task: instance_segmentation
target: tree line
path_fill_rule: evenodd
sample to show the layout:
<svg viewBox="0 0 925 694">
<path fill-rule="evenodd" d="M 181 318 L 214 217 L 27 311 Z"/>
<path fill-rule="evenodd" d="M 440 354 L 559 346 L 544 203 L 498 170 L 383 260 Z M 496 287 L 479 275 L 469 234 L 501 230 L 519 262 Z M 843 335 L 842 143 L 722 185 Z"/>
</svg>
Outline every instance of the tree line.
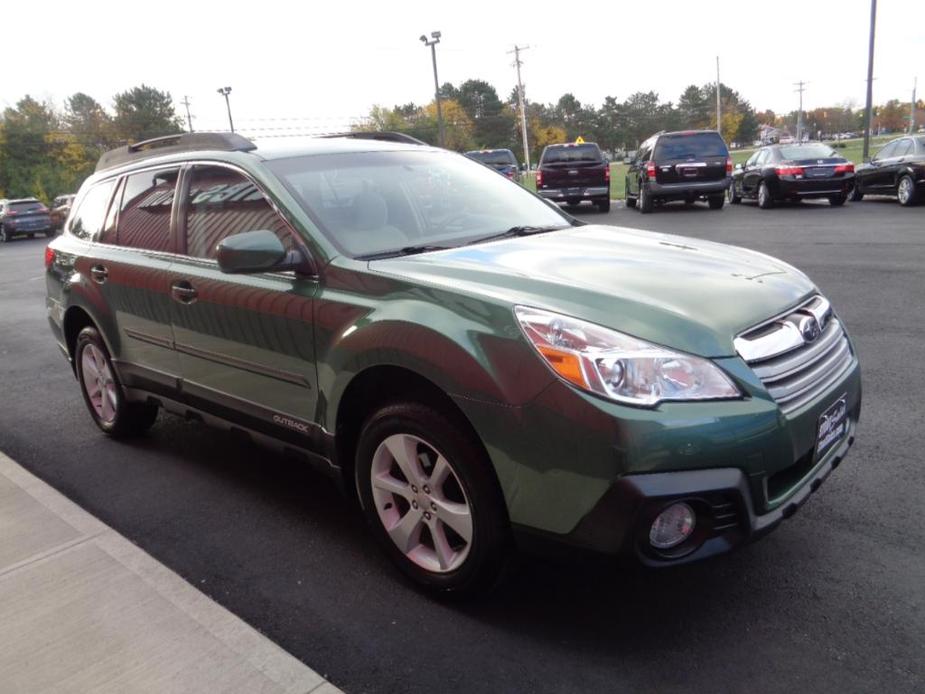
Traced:
<svg viewBox="0 0 925 694">
<path fill-rule="evenodd" d="M 111 112 L 87 94 L 78 92 L 65 99 L 62 112 L 48 102 L 40 102 L 26 94 L 14 107 L 4 109 L 0 123 L 0 197 L 14 198 L 33 196 L 47 203 L 56 195 L 75 192 L 83 180 L 92 173 L 101 154 L 117 146 L 153 137 L 181 132 L 181 126 L 170 93 L 143 84 L 113 96 Z"/>
<path fill-rule="evenodd" d="M 700 86 L 689 85 L 675 101 L 662 101 L 656 92 L 636 92 L 622 101 L 608 95 L 600 106 L 582 103 L 571 93 L 564 94 L 554 104 L 527 103 L 526 115 L 531 161 L 536 161 L 546 144 L 574 141 L 578 137 L 597 142 L 604 150 L 615 154 L 634 149 L 646 138 L 661 130 L 716 129 L 716 88 L 714 82 Z M 516 88 L 506 99 L 501 99 L 493 86 L 483 80 L 469 79 L 457 86 L 447 82 L 439 89 L 445 126 L 445 147 L 456 150 L 509 148 L 522 157 L 522 137 Z M 798 110 L 782 114 L 770 110 L 758 111 L 734 88 L 720 84 L 721 134 L 727 142 L 748 147 L 759 138 L 760 126 L 765 125 L 796 133 Z M 392 107 L 374 106 L 366 118 L 355 124 L 355 130 L 375 129 L 404 132 L 430 143 L 437 142 L 438 125 L 435 101 L 422 106 L 411 103 Z M 851 102 L 803 112 L 803 128 L 813 136 L 863 130 L 864 111 Z M 909 103 L 892 100 L 874 109 L 873 131 L 899 132 L 908 125 Z M 917 124 L 925 123 L 925 106 L 919 101 Z"/>
</svg>

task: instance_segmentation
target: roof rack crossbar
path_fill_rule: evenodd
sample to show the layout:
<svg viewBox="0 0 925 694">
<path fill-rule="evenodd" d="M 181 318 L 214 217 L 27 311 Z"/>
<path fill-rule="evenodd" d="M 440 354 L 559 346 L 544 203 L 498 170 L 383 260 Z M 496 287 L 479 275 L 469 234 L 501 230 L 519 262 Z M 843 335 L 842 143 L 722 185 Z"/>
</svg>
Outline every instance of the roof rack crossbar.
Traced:
<svg viewBox="0 0 925 694">
<path fill-rule="evenodd" d="M 426 142 L 405 133 L 390 131 L 351 131 L 351 132 L 323 135 L 322 138 L 345 138 L 382 141 L 429 146 Z"/>
<path fill-rule="evenodd" d="M 153 138 L 126 145 L 106 152 L 100 157 L 95 170 L 99 172 L 120 165 L 164 154 L 209 150 L 220 151 L 251 151 L 257 148 L 253 142 L 235 133 L 201 132 L 203 133 L 182 133 Z"/>
</svg>

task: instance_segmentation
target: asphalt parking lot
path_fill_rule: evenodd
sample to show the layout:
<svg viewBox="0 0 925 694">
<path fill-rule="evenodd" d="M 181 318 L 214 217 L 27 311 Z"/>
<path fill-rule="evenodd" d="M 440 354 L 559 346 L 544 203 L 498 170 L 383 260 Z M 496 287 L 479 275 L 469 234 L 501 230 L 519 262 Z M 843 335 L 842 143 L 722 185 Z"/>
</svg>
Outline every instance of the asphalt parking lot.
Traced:
<svg viewBox="0 0 925 694">
<path fill-rule="evenodd" d="M 43 239 L 0 244 L 0 449 L 348 692 L 413 692 L 862 691 L 921 692 L 925 687 L 925 528 L 922 511 L 925 487 L 921 439 L 925 385 L 925 208 L 904 208 L 885 200 L 867 199 L 838 208 L 815 202 L 765 211 L 748 204 L 711 212 L 705 205 L 671 205 L 646 216 L 620 206 L 606 215 L 583 209 L 578 216 L 595 223 L 630 226 L 736 244 L 778 256 L 807 272 L 830 299 L 853 336 L 862 363 L 865 397 L 857 443 L 846 460 L 797 515 L 761 542 L 709 562 L 666 571 L 622 570 L 605 563 L 525 560 L 504 587 L 484 600 L 444 605 L 421 596 L 401 580 L 367 534 L 360 517 L 327 480 L 294 463 L 200 425 L 163 416 L 147 438 L 128 444 L 105 439 L 91 423 L 72 375 L 50 336 L 44 313 Z"/>
</svg>

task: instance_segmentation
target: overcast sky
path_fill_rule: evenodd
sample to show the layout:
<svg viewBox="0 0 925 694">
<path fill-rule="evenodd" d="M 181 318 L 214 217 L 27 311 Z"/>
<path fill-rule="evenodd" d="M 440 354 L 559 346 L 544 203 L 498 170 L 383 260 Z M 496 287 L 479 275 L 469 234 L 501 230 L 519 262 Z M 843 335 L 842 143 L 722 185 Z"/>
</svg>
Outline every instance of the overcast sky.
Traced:
<svg viewBox="0 0 925 694">
<path fill-rule="evenodd" d="M 429 51 L 417 38 L 436 29 L 444 35 L 437 49 L 440 83 L 479 78 L 492 83 L 504 99 L 516 82 L 509 51 L 515 43 L 531 46 L 524 54 L 523 76 L 529 101 L 551 102 L 570 91 L 582 102 L 599 105 L 608 94 L 621 100 L 635 91 L 653 90 L 674 102 L 687 84 L 714 81 L 718 54 L 723 82 L 738 90 L 756 108 L 785 112 L 798 107 L 793 82 L 806 80 L 805 109 L 851 100 L 864 104 L 870 0 L 774 0 L 767 2 L 661 0 L 555 3 L 469 0 L 465 2 L 278 2 L 221 3 L 195 0 L 46 2 L 38 6 L 16 0 L 5 4 L 0 106 L 14 105 L 25 93 L 60 104 L 75 91 L 87 92 L 109 109 L 113 94 L 143 82 L 170 92 L 178 104 L 188 94 L 196 129 L 226 128 L 224 102 L 215 89 L 229 85 L 236 128 L 251 135 L 340 130 L 375 104 L 426 103 L 434 94 Z M 917 69 L 922 80 L 920 98 L 925 97 L 925 0 L 880 0 L 878 11 L 874 103 L 894 98 L 908 101 Z"/>
</svg>

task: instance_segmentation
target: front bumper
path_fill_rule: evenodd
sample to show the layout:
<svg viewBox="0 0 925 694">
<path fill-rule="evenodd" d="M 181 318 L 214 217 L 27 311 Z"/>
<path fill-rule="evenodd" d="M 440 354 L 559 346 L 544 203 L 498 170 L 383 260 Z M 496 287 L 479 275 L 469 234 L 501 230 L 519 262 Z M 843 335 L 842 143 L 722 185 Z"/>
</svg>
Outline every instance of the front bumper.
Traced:
<svg viewBox="0 0 925 694">
<path fill-rule="evenodd" d="M 605 197 L 609 199 L 610 195 L 610 188 L 607 186 L 597 186 L 589 187 L 580 186 L 572 188 L 556 188 L 540 189 L 536 192 L 541 196 L 548 199 L 559 201 L 564 201 L 570 199 L 578 199 L 585 200 Z"/>
</svg>

